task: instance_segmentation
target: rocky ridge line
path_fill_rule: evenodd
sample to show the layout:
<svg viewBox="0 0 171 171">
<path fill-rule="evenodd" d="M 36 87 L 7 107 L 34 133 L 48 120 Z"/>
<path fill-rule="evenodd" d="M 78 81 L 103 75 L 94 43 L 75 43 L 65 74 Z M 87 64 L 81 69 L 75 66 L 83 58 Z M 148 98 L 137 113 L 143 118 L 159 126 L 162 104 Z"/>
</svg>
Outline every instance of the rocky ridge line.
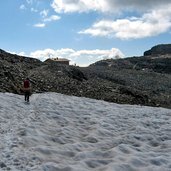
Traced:
<svg viewBox="0 0 171 171">
<path fill-rule="evenodd" d="M 23 81 L 27 76 L 32 80 L 33 93 L 40 92 L 56 92 L 65 94 L 98 99 L 112 102 L 128 104 L 136 104 L 154 106 L 159 106 L 171 108 L 171 55 L 167 54 L 170 57 L 157 56 L 152 56 L 132 57 L 114 60 L 114 59 L 103 60 L 95 63 L 87 67 L 81 67 L 71 66 L 54 63 L 48 63 L 42 62 L 36 59 L 10 54 L 0 49 L 0 92 L 9 92 L 21 94 L 20 89 Z"/>
</svg>

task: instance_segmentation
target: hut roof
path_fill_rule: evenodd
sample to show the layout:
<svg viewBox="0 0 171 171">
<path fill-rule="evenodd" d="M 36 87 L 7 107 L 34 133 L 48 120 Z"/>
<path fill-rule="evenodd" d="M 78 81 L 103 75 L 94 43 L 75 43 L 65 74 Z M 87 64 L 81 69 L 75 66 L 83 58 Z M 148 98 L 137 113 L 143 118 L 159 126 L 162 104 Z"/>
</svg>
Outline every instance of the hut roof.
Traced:
<svg viewBox="0 0 171 171">
<path fill-rule="evenodd" d="M 71 61 L 65 58 L 50 58 L 50 60 L 57 61 Z"/>
</svg>

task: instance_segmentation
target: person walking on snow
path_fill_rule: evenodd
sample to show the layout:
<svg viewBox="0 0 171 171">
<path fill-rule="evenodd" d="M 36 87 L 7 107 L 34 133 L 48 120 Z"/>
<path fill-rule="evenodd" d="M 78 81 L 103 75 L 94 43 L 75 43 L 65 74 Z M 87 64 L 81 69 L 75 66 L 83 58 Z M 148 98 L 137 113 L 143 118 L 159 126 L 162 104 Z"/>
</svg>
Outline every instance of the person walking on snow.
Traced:
<svg viewBox="0 0 171 171">
<path fill-rule="evenodd" d="M 23 83 L 24 90 L 25 100 L 25 101 L 29 102 L 30 90 L 30 82 L 29 78 L 26 78 Z"/>
</svg>

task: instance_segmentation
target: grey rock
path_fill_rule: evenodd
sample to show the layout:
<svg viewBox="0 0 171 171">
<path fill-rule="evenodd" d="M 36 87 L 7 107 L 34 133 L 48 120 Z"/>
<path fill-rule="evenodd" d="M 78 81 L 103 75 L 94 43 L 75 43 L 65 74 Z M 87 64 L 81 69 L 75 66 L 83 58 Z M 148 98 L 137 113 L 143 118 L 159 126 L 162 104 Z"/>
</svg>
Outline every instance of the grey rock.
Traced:
<svg viewBox="0 0 171 171">
<path fill-rule="evenodd" d="M 32 93 L 54 92 L 82 97 L 86 97 L 118 103 L 127 104 L 135 104 L 153 106 L 159 106 L 171 108 L 171 56 L 166 58 L 162 56 L 152 56 L 132 57 L 114 60 L 115 59 L 110 59 L 99 61 L 87 67 L 81 67 L 58 64 L 54 62 L 48 63 L 40 61 L 36 59 L 10 54 L 0 49 L 0 92 L 9 92 L 23 95 L 22 89 L 21 89 L 23 80 L 27 77 L 31 78 L 32 89 Z M 24 135 L 25 133 L 20 132 Z"/>
<path fill-rule="evenodd" d="M 155 55 L 162 55 L 171 54 L 171 44 L 159 44 L 161 45 L 157 45 L 153 47 L 149 50 L 144 52 L 144 56 Z"/>
</svg>

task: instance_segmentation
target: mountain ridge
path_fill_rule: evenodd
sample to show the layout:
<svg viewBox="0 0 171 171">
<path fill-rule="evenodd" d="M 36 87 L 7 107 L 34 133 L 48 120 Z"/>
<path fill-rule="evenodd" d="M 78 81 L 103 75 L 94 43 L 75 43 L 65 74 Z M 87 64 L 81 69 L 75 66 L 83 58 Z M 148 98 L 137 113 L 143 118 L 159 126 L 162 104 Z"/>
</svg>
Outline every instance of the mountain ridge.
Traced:
<svg viewBox="0 0 171 171">
<path fill-rule="evenodd" d="M 159 106 L 171 108 L 171 59 L 169 54 L 167 58 L 163 53 L 162 55 L 150 56 L 132 57 L 121 59 L 110 59 L 99 61 L 87 67 L 70 66 L 56 63 L 44 63 L 37 59 L 6 53 L 2 50 L 0 50 L 0 92 L 9 92 L 21 94 L 20 89 L 23 81 L 27 76 L 32 80 L 33 93 L 42 92 L 55 92 L 70 95 L 93 98 L 117 103 L 130 104 L 136 104 L 154 106 Z"/>
</svg>

